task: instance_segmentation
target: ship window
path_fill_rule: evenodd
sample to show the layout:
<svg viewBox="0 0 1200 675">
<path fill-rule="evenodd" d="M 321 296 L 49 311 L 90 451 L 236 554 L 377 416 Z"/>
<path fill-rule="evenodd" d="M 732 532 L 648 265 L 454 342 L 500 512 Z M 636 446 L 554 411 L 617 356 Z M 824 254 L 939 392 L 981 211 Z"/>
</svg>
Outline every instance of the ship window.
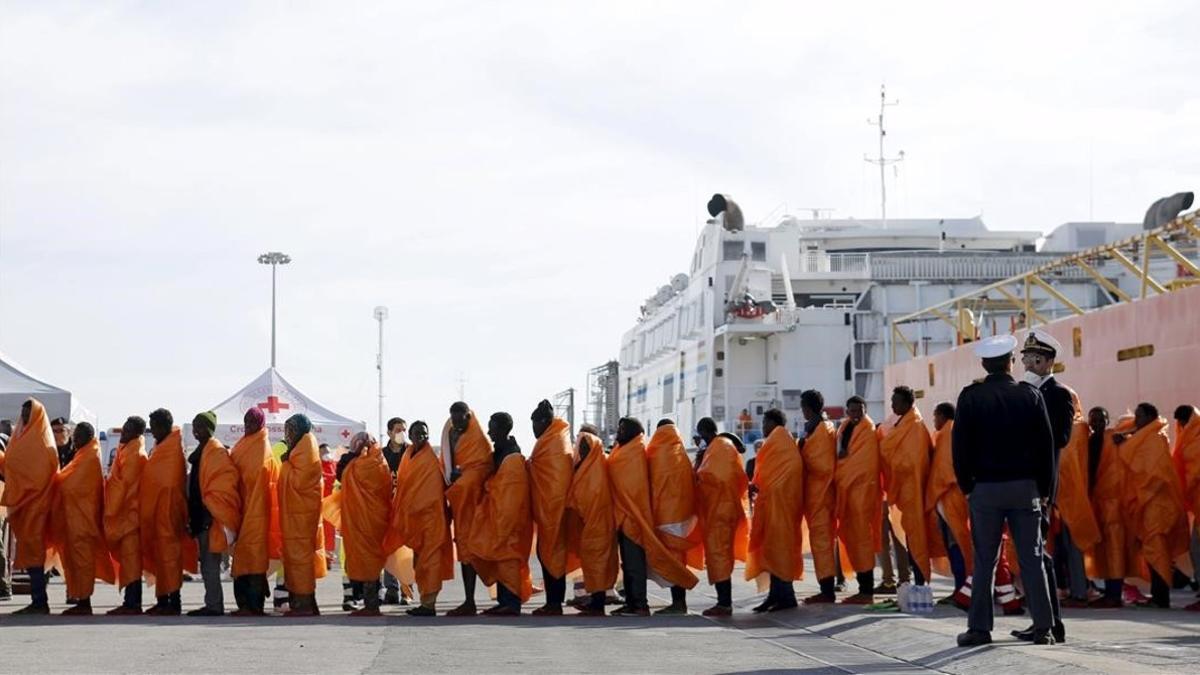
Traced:
<svg viewBox="0 0 1200 675">
<path fill-rule="evenodd" d="M 732 261 L 739 260 L 743 254 L 744 249 L 743 242 L 735 240 L 723 242 L 723 260 L 728 261 Z"/>
<path fill-rule="evenodd" d="M 766 261 L 766 242 L 751 242 L 751 258 L 755 261 Z"/>
</svg>

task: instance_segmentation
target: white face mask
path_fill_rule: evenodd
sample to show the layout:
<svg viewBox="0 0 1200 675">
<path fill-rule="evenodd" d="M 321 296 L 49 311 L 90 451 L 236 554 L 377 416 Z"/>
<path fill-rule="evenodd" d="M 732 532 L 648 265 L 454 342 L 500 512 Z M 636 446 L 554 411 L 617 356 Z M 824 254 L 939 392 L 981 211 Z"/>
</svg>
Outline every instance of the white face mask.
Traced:
<svg viewBox="0 0 1200 675">
<path fill-rule="evenodd" d="M 408 444 L 408 437 L 406 431 L 400 431 L 393 434 L 393 441 L 398 445 Z"/>
<path fill-rule="evenodd" d="M 1026 370 L 1023 377 L 1025 382 L 1035 386 L 1039 386 L 1045 378 L 1031 371 Z"/>
</svg>

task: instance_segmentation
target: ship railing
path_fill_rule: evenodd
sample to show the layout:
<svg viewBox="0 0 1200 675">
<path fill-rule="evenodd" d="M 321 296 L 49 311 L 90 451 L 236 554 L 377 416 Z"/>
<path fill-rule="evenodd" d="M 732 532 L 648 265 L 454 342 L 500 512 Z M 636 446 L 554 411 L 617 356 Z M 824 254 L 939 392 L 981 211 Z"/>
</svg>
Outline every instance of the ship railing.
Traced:
<svg viewBox="0 0 1200 675">
<path fill-rule="evenodd" d="M 905 280 L 945 280 L 978 281 L 1008 278 L 1055 260 L 1060 255 L 1039 253 L 939 252 L 920 250 L 878 253 L 803 251 L 800 256 L 799 275 L 825 275 L 869 278 L 882 281 Z M 1073 278 L 1087 277 L 1085 270 L 1062 270 L 1061 276 Z"/>
<path fill-rule="evenodd" d="M 1061 254 L 969 253 L 940 253 L 924 251 L 909 253 L 886 253 L 873 255 L 869 262 L 871 278 L 879 281 L 900 280 L 946 280 L 977 281 L 1003 279 L 1018 275 L 1026 271 L 1057 259 Z M 1088 274 L 1080 269 L 1064 269 L 1058 277 L 1083 278 Z"/>
<path fill-rule="evenodd" d="M 800 258 L 800 268 L 797 273 L 806 274 L 866 275 L 870 268 L 870 253 L 828 253 L 821 251 L 802 251 Z"/>
</svg>

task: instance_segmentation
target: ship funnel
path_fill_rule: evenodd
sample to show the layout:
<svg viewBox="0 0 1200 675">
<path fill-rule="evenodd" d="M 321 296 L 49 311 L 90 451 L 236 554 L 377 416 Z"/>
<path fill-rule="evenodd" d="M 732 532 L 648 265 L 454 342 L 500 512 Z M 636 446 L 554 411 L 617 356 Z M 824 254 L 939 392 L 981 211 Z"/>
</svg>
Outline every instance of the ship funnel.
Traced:
<svg viewBox="0 0 1200 675">
<path fill-rule="evenodd" d="M 715 218 L 723 214 L 722 225 L 727 231 L 738 232 L 744 230 L 744 219 L 740 207 L 728 195 L 714 194 L 706 206 L 709 214 Z"/>
<path fill-rule="evenodd" d="M 1181 192 L 1170 196 L 1161 198 L 1153 203 L 1146 213 L 1143 224 L 1143 230 L 1150 230 L 1163 226 L 1175 219 L 1179 214 L 1192 206 L 1194 199 L 1194 192 Z"/>
</svg>

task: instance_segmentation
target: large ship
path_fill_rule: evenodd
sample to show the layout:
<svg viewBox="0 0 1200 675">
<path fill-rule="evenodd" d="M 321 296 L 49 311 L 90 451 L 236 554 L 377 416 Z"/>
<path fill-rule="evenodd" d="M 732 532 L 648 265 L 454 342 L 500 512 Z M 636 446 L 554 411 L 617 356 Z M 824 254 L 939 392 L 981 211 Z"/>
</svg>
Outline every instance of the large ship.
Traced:
<svg viewBox="0 0 1200 675">
<path fill-rule="evenodd" d="M 1060 258 L 1062 252 L 1037 250 L 1041 232 L 989 230 L 980 217 L 867 220 L 782 215 L 768 222 L 746 224 L 740 206 L 726 195 L 714 195 L 686 271 L 674 275 L 641 305 L 635 324 L 622 335 L 619 358 L 593 371 L 589 383 L 589 419 L 611 434 L 618 414 L 636 417 L 649 425 L 666 416 L 688 430 L 702 417 L 712 416 L 724 430 L 736 431 L 751 441 L 758 436 L 762 412 L 774 406 L 784 410 L 794 431 L 799 427 L 799 396 L 806 388 L 823 391 L 831 416 L 838 416 L 847 397 L 863 396 L 873 417 L 884 418 L 885 371 L 897 346 L 890 321 Z M 1065 270 L 1031 292 L 1033 305 L 1046 317 L 1066 312 L 1050 302 L 1059 296 L 1075 307 L 1096 307 L 1110 302 L 1084 270 Z M 921 354 L 954 343 L 957 325 L 995 323 L 988 301 L 940 313 L 950 326 L 919 326 L 914 336 L 903 338 Z M 1102 236 L 1132 227 L 1110 223 L 1069 223 L 1046 240 L 1067 243 L 1081 236 Z M 998 295 L 992 304 L 1012 302 Z"/>
</svg>

